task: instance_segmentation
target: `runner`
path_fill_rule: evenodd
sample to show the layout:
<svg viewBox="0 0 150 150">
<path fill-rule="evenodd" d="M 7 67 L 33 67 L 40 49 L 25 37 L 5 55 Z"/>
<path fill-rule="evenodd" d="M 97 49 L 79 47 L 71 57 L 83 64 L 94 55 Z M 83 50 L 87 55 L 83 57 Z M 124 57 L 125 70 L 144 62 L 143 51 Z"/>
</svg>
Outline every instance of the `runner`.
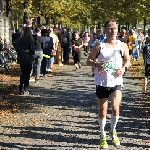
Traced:
<svg viewBox="0 0 150 150">
<path fill-rule="evenodd" d="M 83 46 L 83 42 L 81 38 L 79 37 L 79 33 L 77 32 L 75 32 L 75 36 L 72 41 L 73 54 L 74 64 L 76 69 L 74 70 L 81 69 L 81 65 L 80 60 L 81 62 L 81 49 Z"/>
<path fill-rule="evenodd" d="M 120 35 L 119 34 L 118 39 L 122 42 L 123 42 L 127 44 L 128 42 L 127 30 L 126 27 L 122 27 Z M 125 73 L 123 74 L 127 74 L 126 73 L 128 69 L 129 68 L 125 68 Z M 123 60 L 124 60 L 124 59 L 123 58 Z"/>
<path fill-rule="evenodd" d="M 100 41 L 97 39 L 97 34 L 95 33 L 93 33 L 93 38 L 89 41 L 88 45 L 88 49 L 90 49 L 90 53 L 92 51 L 94 46 L 95 46 L 96 42 Z M 95 75 L 95 68 L 96 67 L 92 66 L 92 77 L 96 76 Z M 96 57 L 95 60 L 96 62 Z"/>
<path fill-rule="evenodd" d="M 97 39 L 102 42 L 104 41 L 105 37 L 105 35 L 103 34 L 101 34 L 101 30 L 99 30 L 101 29 L 97 30 Z"/>
<path fill-rule="evenodd" d="M 119 34 L 118 39 L 122 42 L 126 43 L 127 45 L 128 40 L 126 27 L 122 27 L 122 29 L 120 35 Z"/>
<path fill-rule="evenodd" d="M 132 52 L 133 57 L 133 61 L 137 61 L 139 56 L 139 51 L 138 47 L 134 42 L 133 47 L 133 54 Z"/>
<path fill-rule="evenodd" d="M 86 57 L 88 53 L 88 43 L 90 39 L 89 34 L 88 32 L 85 32 L 85 36 L 83 38 L 83 46 L 85 54 Z"/>
<path fill-rule="evenodd" d="M 147 80 L 150 75 L 150 37 L 148 37 L 146 43 L 147 41 L 147 45 L 145 46 L 144 47 L 143 52 L 144 62 L 145 68 L 145 72 L 144 87 L 144 91 L 146 91 L 147 85 Z"/>
<path fill-rule="evenodd" d="M 111 136 L 113 144 L 118 147 L 120 144 L 119 138 L 117 137 L 116 128 L 117 123 L 119 118 L 119 108 L 122 96 L 122 92 L 121 92 L 123 84 L 123 80 L 122 75 L 123 75 L 125 71 L 125 67 L 128 67 L 130 63 L 129 51 L 127 45 L 124 43 L 118 40 L 116 40 L 117 32 L 117 24 L 115 20 L 110 20 L 105 23 L 104 27 L 107 38 L 108 39 L 105 39 L 104 43 L 98 42 L 93 49 L 88 58 L 86 62 L 88 66 L 94 66 L 96 67 L 95 74 L 96 94 L 98 98 L 98 103 L 99 111 L 98 120 L 100 124 L 100 133 L 101 131 L 100 140 L 100 148 L 108 148 L 108 145 L 106 139 L 106 134 L 104 130 L 106 123 L 106 119 L 108 102 L 108 98 L 110 97 L 112 106 L 111 127 L 111 129 L 109 135 Z M 122 54 L 124 57 L 124 65 L 122 65 Z M 94 61 L 94 60 L 97 55 L 98 55 L 98 62 Z"/>
<path fill-rule="evenodd" d="M 135 43 L 135 39 L 133 35 L 133 31 L 131 30 L 129 30 L 128 42 L 128 46 L 129 50 L 130 59 L 133 59 L 133 44 Z M 130 65 L 131 67 L 131 62 Z"/>
</svg>

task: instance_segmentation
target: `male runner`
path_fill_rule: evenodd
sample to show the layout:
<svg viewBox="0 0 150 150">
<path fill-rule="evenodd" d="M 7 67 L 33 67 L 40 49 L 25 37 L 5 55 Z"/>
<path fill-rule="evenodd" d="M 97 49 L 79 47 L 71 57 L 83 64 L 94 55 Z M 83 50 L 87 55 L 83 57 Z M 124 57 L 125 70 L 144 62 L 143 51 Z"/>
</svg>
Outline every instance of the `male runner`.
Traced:
<svg viewBox="0 0 150 150">
<path fill-rule="evenodd" d="M 122 75 L 123 75 L 125 71 L 125 67 L 129 67 L 130 61 L 129 52 L 127 44 L 124 43 L 119 40 L 116 40 L 117 32 L 117 28 L 118 30 L 117 24 L 115 20 L 110 20 L 105 23 L 104 28 L 104 32 L 106 33 L 107 39 L 104 40 L 104 43 L 98 42 L 97 42 L 95 46 L 89 55 L 87 62 L 86 62 L 88 66 L 94 66 L 96 67 L 95 74 L 96 94 L 98 98 L 98 105 L 99 109 L 98 120 L 100 124 L 100 133 L 101 131 L 100 140 L 100 148 L 106 149 L 108 146 L 106 139 L 106 134 L 104 130 L 106 123 L 106 119 L 108 103 L 108 98 L 110 98 L 112 106 L 111 126 L 110 135 L 112 139 L 112 141 L 115 146 L 119 146 L 120 144 L 119 138 L 117 137 L 116 128 L 117 123 L 119 118 L 119 108 L 122 97 L 122 92 L 121 92 L 123 84 L 123 80 Z M 122 64 L 122 54 L 124 57 L 124 64 Z M 98 61 L 94 61 L 94 60 L 98 54 Z"/>
</svg>

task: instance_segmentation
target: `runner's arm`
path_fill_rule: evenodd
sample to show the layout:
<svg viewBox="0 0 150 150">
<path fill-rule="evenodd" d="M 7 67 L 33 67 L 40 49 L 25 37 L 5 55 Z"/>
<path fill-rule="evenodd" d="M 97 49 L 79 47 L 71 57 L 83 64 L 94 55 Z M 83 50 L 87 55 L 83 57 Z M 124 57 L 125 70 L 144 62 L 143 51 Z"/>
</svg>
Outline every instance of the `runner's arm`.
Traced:
<svg viewBox="0 0 150 150">
<path fill-rule="evenodd" d="M 82 40 L 80 47 L 79 45 L 79 49 L 81 49 L 83 46 L 83 42 Z"/>
<path fill-rule="evenodd" d="M 95 62 L 96 61 L 94 61 L 96 57 L 98 54 L 98 50 L 100 46 L 100 42 L 97 42 L 94 47 L 92 51 L 90 53 L 87 59 L 86 64 L 89 66 L 94 66 Z"/>
<path fill-rule="evenodd" d="M 123 53 L 124 59 L 124 63 L 123 68 L 127 67 L 128 68 L 130 64 L 130 60 L 129 49 L 127 45 L 125 45 L 127 44 L 122 42 Z"/>
</svg>

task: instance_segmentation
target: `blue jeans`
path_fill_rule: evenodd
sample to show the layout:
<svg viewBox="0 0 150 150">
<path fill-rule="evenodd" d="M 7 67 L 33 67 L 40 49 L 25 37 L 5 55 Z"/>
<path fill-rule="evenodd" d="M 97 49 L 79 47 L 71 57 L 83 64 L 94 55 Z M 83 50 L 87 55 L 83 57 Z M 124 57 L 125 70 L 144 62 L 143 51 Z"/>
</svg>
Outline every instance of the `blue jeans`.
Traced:
<svg viewBox="0 0 150 150">
<path fill-rule="evenodd" d="M 141 42 L 139 42 L 139 52 L 142 53 L 143 53 L 142 46 L 143 48 L 143 43 Z"/>
<path fill-rule="evenodd" d="M 69 56 L 71 52 L 71 48 L 72 50 L 70 43 L 66 43 L 63 47 L 63 59 L 65 63 L 68 63 L 69 61 Z"/>
<path fill-rule="evenodd" d="M 35 59 L 33 65 L 33 71 L 35 75 L 36 79 L 39 79 L 41 66 L 41 62 L 43 58 L 43 51 L 36 51 L 34 57 Z"/>
<path fill-rule="evenodd" d="M 46 69 L 49 69 L 50 68 L 50 64 L 53 63 L 54 63 L 54 57 L 50 56 L 52 57 L 48 59 L 46 59 Z"/>
</svg>

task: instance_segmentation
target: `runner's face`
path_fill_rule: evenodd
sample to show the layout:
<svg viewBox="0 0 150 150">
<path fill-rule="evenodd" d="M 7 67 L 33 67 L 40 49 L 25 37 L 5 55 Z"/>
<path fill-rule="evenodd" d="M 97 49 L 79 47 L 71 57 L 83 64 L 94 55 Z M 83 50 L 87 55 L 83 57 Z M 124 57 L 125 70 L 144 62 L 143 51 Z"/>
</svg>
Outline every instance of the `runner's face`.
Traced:
<svg viewBox="0 0 150 150">
<path fill-rule="evenodd" d="M 112 22 L 108 23 L 108 24 L 105 30 L 106 36 L 108 38 L 110 38 L 115 39 L 117 35 L 118 31 L 117 27 L 118 29 L 116 22 Z"/>
<path fill-rule="evenodd" d="M 78 39 L 79 38 L 79 34 L 77 33 L 75 33 L 75 38 Z"/>
<path fill-rule="evenodd" d="M 126 30 L 124 29 L 122 29 L 122 33 L 126 33 Z"/>
<path fill-rule="evenodd" d="M 86 33 L 85 36 L 88 37 L 88 33 Z"/>
</svg>

